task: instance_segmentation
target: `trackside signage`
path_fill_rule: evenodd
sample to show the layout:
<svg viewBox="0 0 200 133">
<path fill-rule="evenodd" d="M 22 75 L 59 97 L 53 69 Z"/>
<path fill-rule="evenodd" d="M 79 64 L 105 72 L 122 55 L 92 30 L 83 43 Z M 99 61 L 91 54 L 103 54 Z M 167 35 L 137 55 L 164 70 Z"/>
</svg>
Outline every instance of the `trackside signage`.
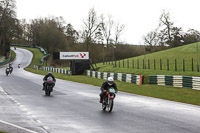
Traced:
<svg viewBox="0 0 200 133">
<path fill-rule="evenodd" d="M 80 60 L 85 59 L 89 59 L 89 52 L 60 52 L 60 59 L 63 60 L 67 60 L 65 59 L 70 60 L 76 60 L 76 59 Z"/>
</svg>

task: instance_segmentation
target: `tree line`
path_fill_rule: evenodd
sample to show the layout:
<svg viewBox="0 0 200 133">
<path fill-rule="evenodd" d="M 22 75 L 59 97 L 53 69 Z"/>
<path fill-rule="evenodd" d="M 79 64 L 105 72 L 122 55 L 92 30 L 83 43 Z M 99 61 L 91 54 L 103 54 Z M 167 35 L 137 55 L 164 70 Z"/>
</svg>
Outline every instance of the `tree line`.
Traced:
<svg viewBox="0 0 200 133">
<path fill-rule="evenodd" d="M 130 57 L 141 55 L 147 52 L 157 51 L 161 49 L 166 48 L 165 46 L 175 47 L 190 43 L 199 41 L 200 35 L 199 31 L 193 29 L 189 29 L 187 33 L 183 33 L 181 27 L 175 27 L 173 22 L 170 19 L 170 13 L 163 11 L 160 17 L 160 22 L 158 28 L 150 32 L 143 37 L 146 46 L 138 46 L 130 45 L 120 42 L 120 38 L 125 28 L 125 25 L 118 22 L 113 19 L 112 15 L 103 15 L 105 14 L 98 15 L 94 8 L 89 9 L 88 13 L 82 23 L 82 29 L 76 30 L 71 23 L 67 23 L 62 17 L 49 17 L 37 18 L 33 19 L 28 22 L 24 19 L 20 20 L 16 18 L 16 4 L 15 0 L 0 0 L 0 56 L 8 56 L 10 48 L 10 44 L 16 44 L 37 45 L 42 47 L 47 50 L 48 53 L 53 54 L 53 52 L 64 51 L 90 51 L 90 58 L 95 62 L 101 62 L 105 59 L 110 60 L 117 60 Z"/>
<path fill-rule="evenodd" d="M 22 37 L 15 40 L 13 40 L 17 43 L 23 43 L 31 45 L 38 45 L 46 49 L 51 55 L 57 51 L 89 51 L 91 59 L 96 62 L 103 61 L 97 58 L 102 57 L 102 48 L 105 49 L 104 56 L 112 56 L 113 52 L 112 48 L 113 48 L 120 43 L 119 40 L 121 34 L 124 29 L 124 25 L 117 22 L 115 23 L 111 16 L 105 17 L 102 15 L 98 16 L 94 8 L 90 9 L 86 18 L 82 24 L 82 28 L 79 32 L 74 28 L 72 24 L 68 23 L 61 17 L 53 17 L 39 18 L 31 20 L 29 24 L 23 19 L 21 25 L 23 29 L 23 33 L 19 36 Z"/>
<path fill-rule="evenodd" d="M 16 18 L 16 0 L 0 0 L 1 4 L 0 5 L 0 54 L 7 57 L 10 49 L 10 44 L 16 44 L 35 45 L 40 46 L 47 50 L 48 53 L 53 54 L 53 52 L 64 51 L 89 51 L 91 59 L 95 62 L 102 62 L 103 58 L 112 59 L 119 59 L 139 55 L 144 52 L 144 48 L 139 47 L 135 49 L 135 46 L 124 45 L 123 43 L 119 41 L 122 33 L 124 31 L 125 25 L 119 22 L 115 22 L 111 15 L 106 16 L 102 14 L 98 15 L 94 8 L 89 9 L 88 13 L 86 17 L 82 23 L 82 28 L 78 32 L 71 23 L 67 23 L 62 17 L 53 17 L 55 16 L 32 19 L 28 23 L 26 19 L 20 20 Z"/>
<path fill-rule="evenodd" d="M 153 30 L 149 32 L 145 35 L 143 37 L 144 43 L 145 43 L 147 47 L 145 48 L 149 51 L 152 51 L 152 48 L 156 46 L 162 46 L 175 47 L 184 45 L 200 41 L 200 33 L 198 30 L 192 29 L 188 29 L 187 33 L 183 31 L 181 27 L 174 26 L 174 22 L 171 20 L 170 13 L 164 10 L 163 10 L 160 16 L 159 21 L 159 25 Z"/>
<path fill-rule="evenodd" d="M 11 42 L 14 38 L 19 38 L 19 35 L 22 34 L 22 29 L 20 25 L 20 21 L 16 18 L 16 14 L 15 9 L 16 9 L 15 0 L 1 0 L 0 3 L 0 56 L 5 56 L 7 57 L 10 50 L 10 46 Z"/>
</svg>

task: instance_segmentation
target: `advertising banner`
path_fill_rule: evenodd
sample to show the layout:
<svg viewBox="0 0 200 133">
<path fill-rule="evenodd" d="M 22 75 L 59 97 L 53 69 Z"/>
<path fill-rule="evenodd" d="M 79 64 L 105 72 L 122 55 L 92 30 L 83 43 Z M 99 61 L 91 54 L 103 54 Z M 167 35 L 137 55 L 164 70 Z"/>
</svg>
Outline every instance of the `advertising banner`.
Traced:
<svg viewBox="0 0 200 133">
<path fill-rule="evenodd" d="M 86 60 L 89 59 L 89 52 L 60 52 L 60 59 L 63 60 L 77 60 L 75 59 L 80 60 L 84 60 L 82 59 Z"/>
</svg>

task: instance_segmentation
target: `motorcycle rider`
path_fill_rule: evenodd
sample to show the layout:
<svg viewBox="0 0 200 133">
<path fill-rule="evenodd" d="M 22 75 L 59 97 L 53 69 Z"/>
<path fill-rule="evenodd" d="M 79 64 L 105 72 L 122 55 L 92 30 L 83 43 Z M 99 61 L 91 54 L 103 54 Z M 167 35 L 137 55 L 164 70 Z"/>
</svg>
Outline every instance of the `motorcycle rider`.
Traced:
<svg viewBox="0 0 200 133">
<path fill-rule="evenodd" d="M 44 91 L 47 83 L 48 82 L 46 82 L 48 77 L 52 77 L 54 82 L 53 87 L 55 86 L 56 79 L 55 78 L 51 72 L 48 72 L 47 76 L 46 74 L 45 77 L 43 79 L 44 83 L 43 84 L 43 89 Z"/>
<path fill-rule="evenodd" d="M 10 74 L 11 74 L 13 70 L 12 63 L 9 63 Z"/>
<path fill-rule="evenodd" d="M 107 92 L 109 88 L 114 88 L 117 94 L 118 90 L 116 84 L 115 82 L 114 84 L 114 81 L 112 77 L 108 77 L 107 81 L 103 83 L 101 89 L 100 87 L 101 93 L 99 94 L 100 96 L 100 101 L 98 102 L 102 103 L 103 99 L 104 95 L 105 97 L 106 92 L 106 90 Z"/>
<path fill-rule="evenodd" d="M 10 68 L 8 66 L 6 69 L 6 74 L 7 76 L 10 72 Z"/>
<path fill-rule="evenodd" d="M 9 65 L 9 67 L 12 67 L 12 62 L 10 62 Z"/>
</svg>

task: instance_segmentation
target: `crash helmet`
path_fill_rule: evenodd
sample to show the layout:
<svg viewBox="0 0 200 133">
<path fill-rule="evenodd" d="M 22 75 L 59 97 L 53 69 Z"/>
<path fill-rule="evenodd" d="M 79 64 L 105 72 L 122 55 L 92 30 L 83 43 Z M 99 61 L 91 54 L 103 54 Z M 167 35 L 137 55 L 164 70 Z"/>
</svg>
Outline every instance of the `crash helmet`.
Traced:
<svg viewBox="0 0 200 133">
<path fill-rule="evenodd" d="M 107 82 L 109 85 L 112 85 L 114 81 L 112 77 L 108 77 Z"/>
<path fill-rule="evenodd" d="M 47 73 L 52 75 L 52 73 L 50 72 Z"/>
</svg>

